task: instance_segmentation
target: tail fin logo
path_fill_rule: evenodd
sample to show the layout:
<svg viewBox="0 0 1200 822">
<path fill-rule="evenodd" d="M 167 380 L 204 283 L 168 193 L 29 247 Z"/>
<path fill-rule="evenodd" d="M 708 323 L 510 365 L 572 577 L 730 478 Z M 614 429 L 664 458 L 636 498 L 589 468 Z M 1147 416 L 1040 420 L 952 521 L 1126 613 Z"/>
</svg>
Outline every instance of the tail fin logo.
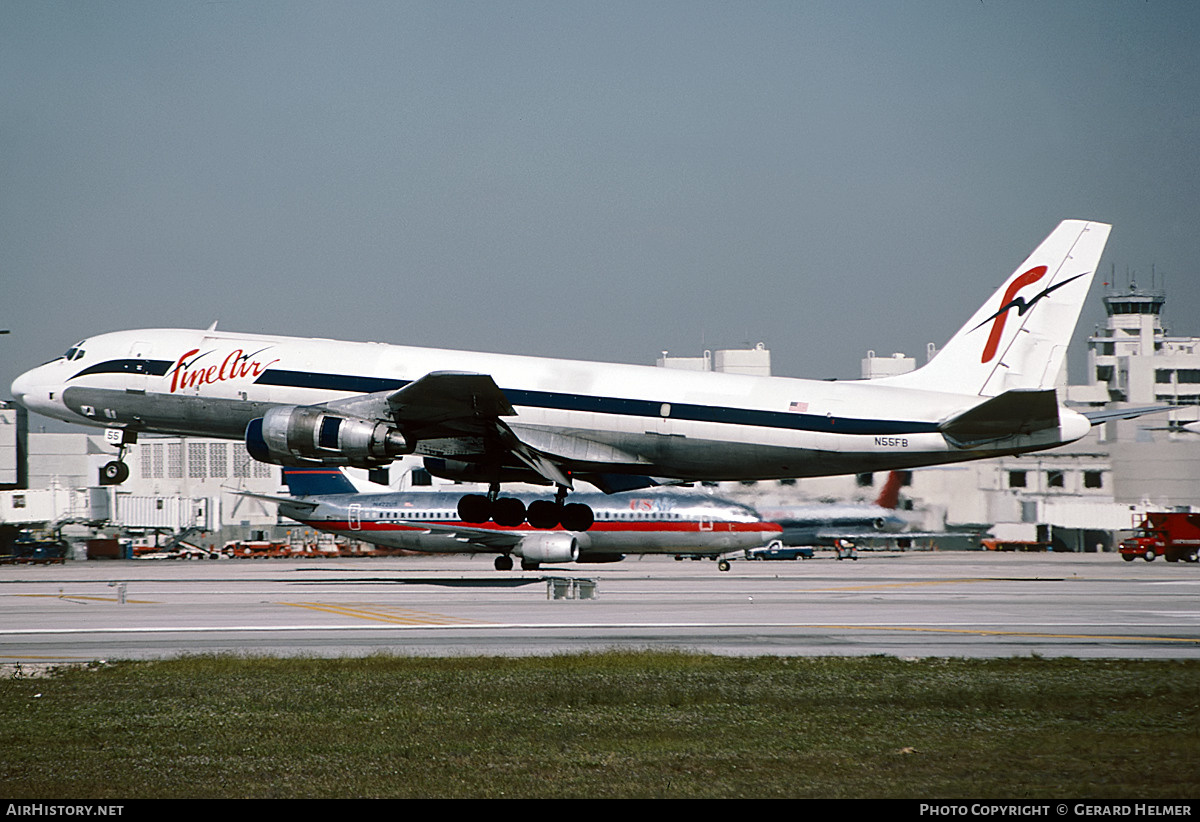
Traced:
<svg viewBox="0 0 1200 822">
<path fill-rule="evenodd" d="M 1039 281 L 1048 271 L 1047 266 L 1038 266 L 1028 270 L 1013 280 L 1005 292 L 1004 302 L 998 311 L 975 327 L 979 328 L 991 321 L 993 326 L 983 350 L 981 363 L 989 363 L 996 355 L 1010 309 L 1016 308 L 1019 316 L 1023 316 L 1039 301 L 1053 292 L 1085 274 L 1077 275 L 1055 285 L 1046 288 L 1027 301 L 1016 294 L 1022 289 Z"/>
</svg>

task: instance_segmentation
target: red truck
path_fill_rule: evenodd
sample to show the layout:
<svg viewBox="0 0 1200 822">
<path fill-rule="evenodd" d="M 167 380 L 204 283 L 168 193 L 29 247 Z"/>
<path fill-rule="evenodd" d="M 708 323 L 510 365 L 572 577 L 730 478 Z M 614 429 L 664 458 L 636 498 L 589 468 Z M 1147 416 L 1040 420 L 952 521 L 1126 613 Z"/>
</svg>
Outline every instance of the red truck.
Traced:
<svg viewBox="0 0 1200 822">
<path fill-rule="evenodd" d="M 1137 533 L 1119 544 L 1119 552 L 1125 561 L 1132 561 L 1139 556 L 1149 562 L 1159 555 L 1164 556 L 1168 562 L 1197 562 L 1200 545 L 1200 514 L 1158 512 L 1146 514 L 1143 520 L 1136 525 Z"/>
</svg>

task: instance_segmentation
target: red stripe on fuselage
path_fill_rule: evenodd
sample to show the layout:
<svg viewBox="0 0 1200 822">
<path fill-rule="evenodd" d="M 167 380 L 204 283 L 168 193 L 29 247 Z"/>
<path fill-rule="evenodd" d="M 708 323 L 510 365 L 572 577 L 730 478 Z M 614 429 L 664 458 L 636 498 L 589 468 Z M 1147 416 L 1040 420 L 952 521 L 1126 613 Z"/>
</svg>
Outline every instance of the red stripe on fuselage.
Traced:
<svg viewBox="0 0 1200 822">
<path fill-rule="evenodd" d="M 589 532 L 617 532 L 730 533 L 773 533 L 782 531 L 782 526 L 776 523 L 760 523 L 723 522 L 705 523 L 684 521 L 678 522 L 641 521 L 619 522 L 598 521 L 590 527 Z M 457 527 L 500 532 L 515 532 L 546 533 L 548 529 L 536 529 L 526 523 L 519 526 L 501 526 L 494 523 L 467 523 L 459 521 L 423 520 L 376 521 L 364 519 L 358 522 L 358 527 L 352 529 L 349 521 L 301 521 L 314 528 L 363 531 L 406 531 L 419 532 L 428 530 L 423 523 L 447 527 Z"/>
</svg>

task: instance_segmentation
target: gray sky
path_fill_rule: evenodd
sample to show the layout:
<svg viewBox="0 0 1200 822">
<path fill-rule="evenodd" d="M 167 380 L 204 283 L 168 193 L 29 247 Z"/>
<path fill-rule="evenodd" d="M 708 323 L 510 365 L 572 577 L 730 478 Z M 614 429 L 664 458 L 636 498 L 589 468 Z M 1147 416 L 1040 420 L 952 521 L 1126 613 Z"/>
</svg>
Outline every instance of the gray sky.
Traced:
<svg viewBox="0 0 1200 822">
<path fill-rule="evenodd" d="M 75 2 L 0 0 L 0 329 L 0 385 L 89 335 L 123 328 L 183 326 L 320 336 L 650 364 L 664 348 L 681 357 L 762 340 L 772 349 L 776 374 L 854 378 L 866 349 L 919 355 L 927 342 L 944 342 L 1062 218 L 1097 219 L 1115 224 L 1100 274 L 1165 276 L 1168 322 L 1175 333 L 1200 334 L 1200 150 L 1200 2 L 1154 0 L 661 2 Z M 1097 285 L 1080 327 L 1086 331 L 1102 317 Z"/>
</svg>

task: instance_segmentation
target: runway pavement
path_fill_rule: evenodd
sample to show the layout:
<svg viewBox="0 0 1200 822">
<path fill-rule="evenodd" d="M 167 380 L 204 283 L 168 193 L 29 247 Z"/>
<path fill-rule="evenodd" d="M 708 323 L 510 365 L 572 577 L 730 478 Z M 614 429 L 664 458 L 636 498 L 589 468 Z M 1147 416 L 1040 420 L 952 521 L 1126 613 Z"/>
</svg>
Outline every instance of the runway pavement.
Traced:
<svg viewBox="0 0 1200 822">
<path fill-rule="evenodd" d="M 720 573 L 713 562 L 650 557 L 606 565 L 546 567 L 537 572 L 496 572 L 489 557 L 188 561 L 92 561 L 53 566 L 0 566 L 0 664 L 45 664 L 212 653 L 336 656 L 381 652 L 411 655 L 545 654 L 614 648 L 684 649 L 731 655 L 869 655 L 977 657 L 1200 658 L 1200 564 L 1124 563 L 1117 555 L 945 553 L 863 553 L 858 561 L 835 561 L 829 553 L 805 562 L 734 562 L 731 572 Z M 595 582 L 595 599 L 550 598 L 551 580 Z"/>
</svg>

